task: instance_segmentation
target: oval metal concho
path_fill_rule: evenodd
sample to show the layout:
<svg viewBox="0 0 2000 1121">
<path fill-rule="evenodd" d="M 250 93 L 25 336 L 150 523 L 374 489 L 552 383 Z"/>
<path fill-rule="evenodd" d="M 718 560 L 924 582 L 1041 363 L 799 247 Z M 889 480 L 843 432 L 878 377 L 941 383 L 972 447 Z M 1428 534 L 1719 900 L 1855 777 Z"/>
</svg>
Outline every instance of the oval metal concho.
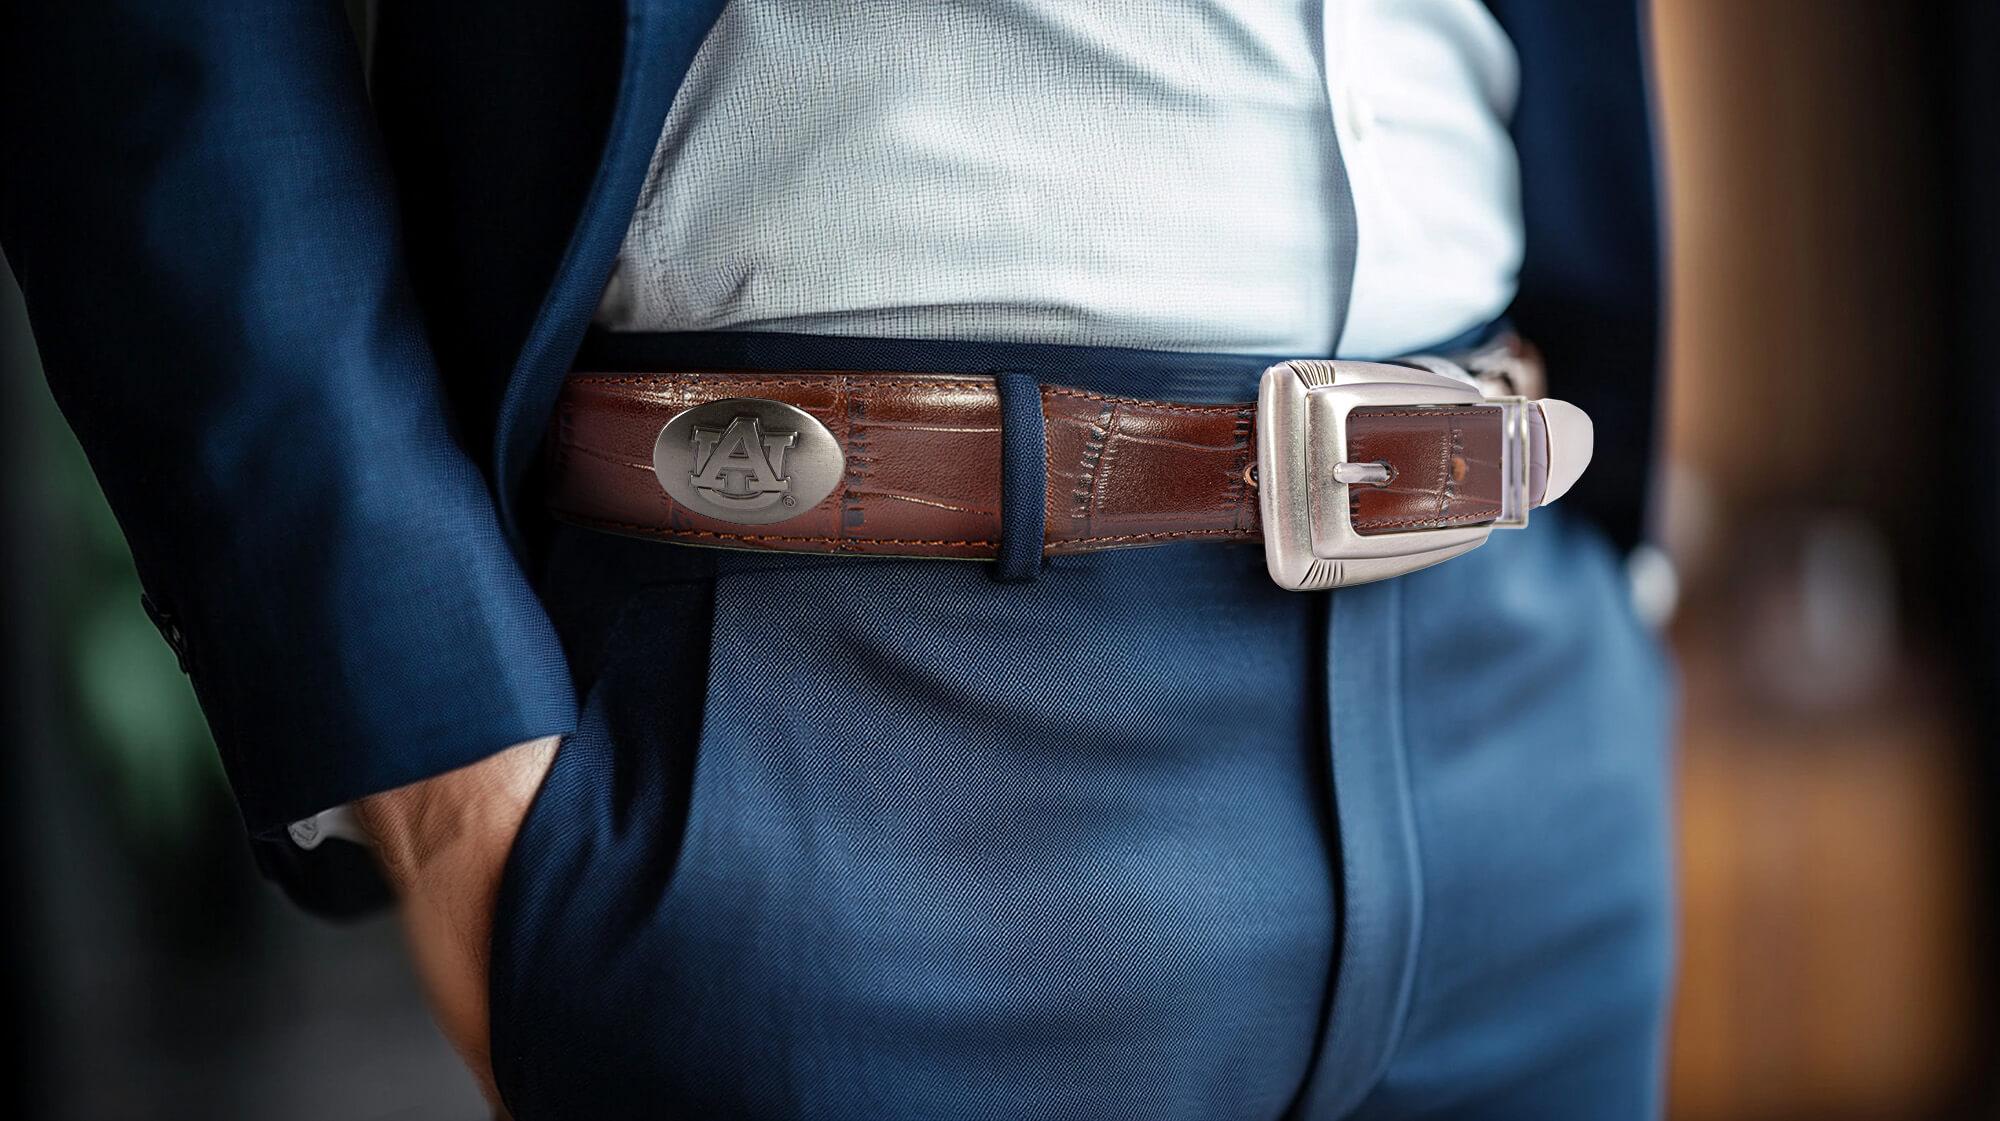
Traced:
<svg viewBox="0 0 2000 1121">
<path fill-rule="evenodd" d="M 813 416 L 791 405 L 766 399 L 730 398 L 693 406 L 670 419 L 657 436 L 652 460 L 659 483 L 674 500 L 695 513 L 735 524 L 766 525 L 784 521 L 809 511 L 833 492 L 844 474 L 844 454 L 831 432 Z"/>
</svg>

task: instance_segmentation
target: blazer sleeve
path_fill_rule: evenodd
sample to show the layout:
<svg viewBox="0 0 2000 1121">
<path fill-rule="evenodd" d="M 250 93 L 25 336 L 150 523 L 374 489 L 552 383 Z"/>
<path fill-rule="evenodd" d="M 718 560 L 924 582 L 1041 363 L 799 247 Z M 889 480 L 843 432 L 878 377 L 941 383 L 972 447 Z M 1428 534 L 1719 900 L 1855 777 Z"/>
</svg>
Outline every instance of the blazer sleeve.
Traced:
<svg viewBox="0 0 2000 1121">
<path fill-rule="evenodd" d="M 248 826 L 266 840 L 320 810 L 464 765 L 506 746 L 573 727 L 575 698 L 556 635 L 500 527 L 488 481 L 458 442 L 401 255 L 392 184 L 366 97 L 353 35 L 336 0 L 23 0 L 1 15 L 0 240 L 22 288 L 53 394 L 81 441 L 134 553 L 151 610 L 190 671 Z"/>
</svg>

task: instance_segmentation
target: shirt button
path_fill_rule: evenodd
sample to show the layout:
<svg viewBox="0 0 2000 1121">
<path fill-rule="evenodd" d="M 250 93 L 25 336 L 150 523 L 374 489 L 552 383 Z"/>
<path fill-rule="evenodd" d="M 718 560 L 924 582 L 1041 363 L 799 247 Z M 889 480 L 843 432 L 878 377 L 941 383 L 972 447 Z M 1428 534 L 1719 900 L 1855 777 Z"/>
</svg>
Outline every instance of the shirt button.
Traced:
<svg viewBox="0 0 2000 1121">
<path fill-rule="evenodd" d="M 1367 99 L 1357 94 L 1350 94 L 1346 114 L 1349 134 L 1356 140 L 1364 140 L 1372 129 L 1378 122 L 1371 105 Z"/>
</svg>

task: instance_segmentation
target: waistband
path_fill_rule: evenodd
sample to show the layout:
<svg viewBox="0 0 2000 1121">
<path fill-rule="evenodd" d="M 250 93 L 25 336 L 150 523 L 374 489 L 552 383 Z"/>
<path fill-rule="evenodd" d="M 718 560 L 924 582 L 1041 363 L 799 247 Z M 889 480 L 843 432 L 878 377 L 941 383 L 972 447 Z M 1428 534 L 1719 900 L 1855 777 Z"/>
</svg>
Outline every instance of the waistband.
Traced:
<svg viewBox="0 0 2000 1121">
<path fill-rule="evenodd" d="M 623 333 L 592 329 L 582 347 L 574 368 L 606 372 L 701 368 L 710 369 L 920 370 L 971 375 L 1018 371 L 1034 374 L 1038 381 L 1119 396 L 1220 404 L 1254 399 L 1262 371 L 1281 359 L 1331 356 L 1259 354 L 1226 354 L 1060 344 L 949 340 L 918 340 L 788 333 L 724 332 Z M 1508 331 L 1505 318 L 1486 322 L 1417 350 L 1428 354 L 1478 349 Z"/>
</svg>

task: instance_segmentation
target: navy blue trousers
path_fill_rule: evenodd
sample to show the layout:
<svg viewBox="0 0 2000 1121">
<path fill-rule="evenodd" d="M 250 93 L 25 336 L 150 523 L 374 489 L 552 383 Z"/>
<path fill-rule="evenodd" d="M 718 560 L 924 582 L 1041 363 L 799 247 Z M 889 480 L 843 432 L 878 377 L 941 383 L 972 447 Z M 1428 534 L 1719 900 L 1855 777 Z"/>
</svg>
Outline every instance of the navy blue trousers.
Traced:
<svg viewBox="0 0 2000 1121">
<path fill-rule="evenodd" d="M 1669 940 L 1666 768 L 1668 675 L 1659 649 L 1631 613 L 1618 559 L 1597 532 L 1555 509 L 1447 565 L 1381 584 L 1308 596 L 1275 589 L 1255 547 L 1188 544 L 1053 560 L 1032 583 L 999 584 L 981 564 L 724 553 L 559 530 L 541 580 L 587 698 L 581 728 L 566 741 L 518 839 L 502 891 L 491 974 L 496 1075 L 519 1121 L 576 1116 L 1318 1118 L 1641 1118 L 1657 1114 Z M 1049 381 L 1180 400 L 1250 400 L 1264 360 L 1041 348 L 715 336 L 655 339 L 686 363 L 1029 371 Z"/>
</svg>

